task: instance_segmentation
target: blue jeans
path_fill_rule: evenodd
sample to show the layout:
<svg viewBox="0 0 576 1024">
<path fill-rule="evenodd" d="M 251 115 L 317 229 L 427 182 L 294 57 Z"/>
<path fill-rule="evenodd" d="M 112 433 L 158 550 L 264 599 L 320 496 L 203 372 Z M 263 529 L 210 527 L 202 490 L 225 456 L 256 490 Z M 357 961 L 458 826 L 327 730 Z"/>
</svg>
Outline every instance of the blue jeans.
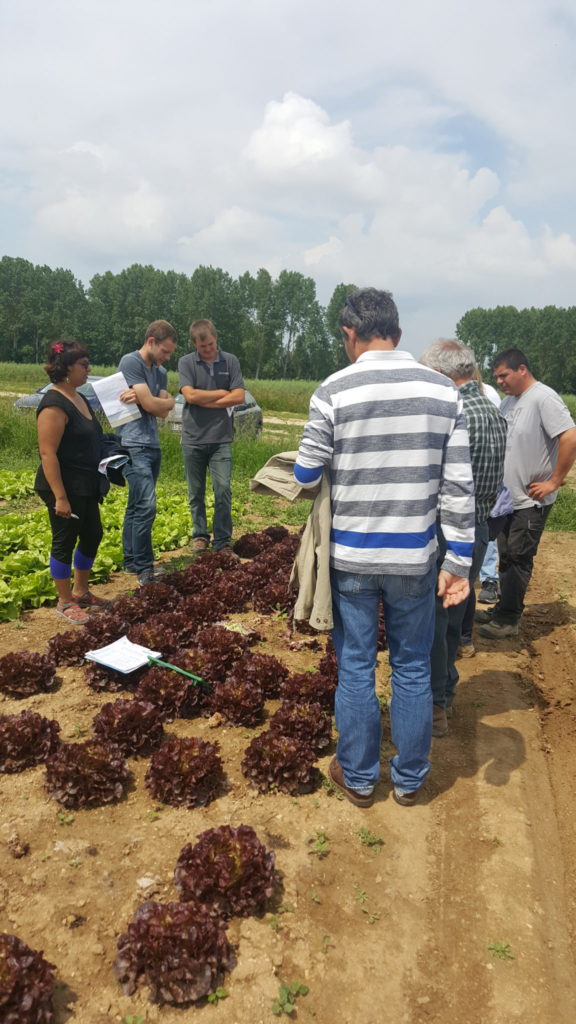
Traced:
<svg viewBox="0 0 576 1024">
<path fill-rule="evenodd" d="M 209 541 L 210 537 L 207 521 L 205 502 L 206 474 L 209 469 L 214 495 L 213 546 L 216 551 L 230 544 L 232 533 L 231 491 L 232 451 L 230 443 L 193 446 L 182 445 L 185 474 L 187 482 L 189 504 L 192 518 L 194 539 L 201 538 Z"/>
<path fill-rule="evenodd" d="M 338 663 L 338 681 L 335 710 L 338 733 L 337 757 L 342 767 L 346 784 L 355 790 L 376 784 L 380 774 L 381 714 L 375 692 L 375 674 L 379 601 L 383 603 L 392 676 L 391 729 L 397 753 L 391 760 L 391 776 L 394 786 L 405 792 L 414 791 L 422 785 L 430 769 L 429 754 L 432 725 L 432 697 L 430 685 L 430 654 L 434 625 L 434 593 L 437 572 L 435 566 L 422 576 L 368 575 L 331 570 L 334 624 L 333 637 Z"/>
<path fill-rule="evenodd" d="M 482 584 L 488 579 L 493 580 L 498 580 L 498 557 L 497 544 L 496 540 L 488 541 L 485 557 L 480 570 L 479 577 Z"/>
<path fill-rule="evenodd" d="M 159 476 L 161 461 L 161 452 L 159 448 L 143 446 L 130 446 L 131 463 L 126 464 L 122 469 L 128 485 L 128 497 L 123 527 L 122 539 L 125 568 L 138 574 L 152 568 L 154 560 L 152 544 L 152 529 L 156 513 L 156 482 Z"/>
<path fill-rule="evenodd" d="M 457 653 L 461 640 L 462 627 L 468 604 L 466 600 L 459 604 L 444 608 L 441 599 L 436 598 L 436 608 L 434 638 L 431 654 L 431 683 L 434 704 L 445 709 L 452 705 L 459 676 L 456 666 Z M 469 580 L 472 589 L 484 559 L 488 540 L 488 523 L 476 523 L 474 548 Z M 446 547 L 442 536 L 439 531 L 439 546 L 438 569 L 440 569 L 445 555 Z"/>
</svg>

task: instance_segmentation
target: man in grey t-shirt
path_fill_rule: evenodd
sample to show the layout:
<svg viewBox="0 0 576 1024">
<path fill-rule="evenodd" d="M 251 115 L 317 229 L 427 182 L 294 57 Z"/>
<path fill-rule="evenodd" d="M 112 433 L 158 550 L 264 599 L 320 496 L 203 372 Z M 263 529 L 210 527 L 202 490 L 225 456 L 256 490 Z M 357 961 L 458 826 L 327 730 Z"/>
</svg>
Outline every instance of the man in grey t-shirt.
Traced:
<svg viewBox="0 0 576 1024">
<path fill-rule="evenodd" d="M 156 513 L 156 482 L 160 471 L 161 455 L 156 417 L 165 418 L 174 406 L 174 398 L 167 392 L 167 374 L 162 364 L 171 358 L 176 346 L 174 328 L 166 320 L 156 320 L 147 327 L 143 346 L 138 350 L 123 356 L 119 365 L 129 386 L 118 397 L 128 404 L 137 404 L 141 415 L 118 429 L 123 445 L 130 450 L 131 460 L 123 469 L 128 485 L 128 497 L 123 529 L 124 570 L 136 573 L 141 585 L 152 582 L 155 576 L 152 540 L 152 529 Z"/>
<path fill-rule="evenodd" d="M 508 428 L 504 475 L 504 483 L 512 495 L 514 511 L 507 519 L 498 540 L 500 563 L 500 598 L 491 610 L 476 612 L 476 620 L 482 623 L 478 630 L 480 635 L 496 639 L 517 634 L 524 605 L 524 598 L 531 577 L 534 559 L 547 518 L 558 491 L 576 458 L 576 427 L 567 407 L 555 391 L 534 378 L 525 355 L 519 349 L 510 349 L 499 354 L 494 361 L 494 374 L 498 385 L 506 395 L 500 410 L 507 420 Z"/>
<path fill-rule="evenodd" d="M 203 319 L 192 322 L 189 334 L 195 350 L 179 359 L 180 390 L 185 400 L 182 421 L 182 446 L 189 501 L 193 524 L 193 547 L 196 552 L 208 549 L 210 541 L 205 504 L 206 473 L 209 469 L 214 494 L 213 549 L 229 551 L 232 537 L 231 484 L 233 424 L 232 409 L 244 401 L 244 384 L 238 359 L 233 355 L 218 349 L 216 328 L 210 320 Z"/>
</svg>

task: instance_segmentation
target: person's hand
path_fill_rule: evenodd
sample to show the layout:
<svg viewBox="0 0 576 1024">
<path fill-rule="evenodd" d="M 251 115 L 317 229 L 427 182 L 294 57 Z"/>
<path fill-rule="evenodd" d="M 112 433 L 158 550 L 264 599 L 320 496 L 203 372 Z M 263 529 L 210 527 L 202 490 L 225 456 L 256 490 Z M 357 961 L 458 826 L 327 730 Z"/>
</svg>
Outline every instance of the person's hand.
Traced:
<svg viewBox="0 0 576 1024">
<path fill-rule="evenodd" d="M 66 518 L 70 518 L 72 510 L 69 501 L 65 498 L 57 498 L 55 504 L 55 514 L 62 517 Z"/>
<path fill-rule="evenodd" d="M 459 604 L 468 598 L 470 592 L 469 579 L 455 575 L 444 570 L 440 570 L 438 580 L 438 588 L 437 593 L 439 597 L 443 598 L 443 607 L 447 607 Z"/>
<path fill-rule="evenodd" d="M 137 397 L 135 393 L 133 388 L 128 388 L 120 393 L 118 397 L 120 401 L 121 401 L 127 404 L 131 404 L 137 403 Z"/>
<path fill-rule="evenodd" d="M 560 485 L 551 480 L 531 482 L 528 486 L 527 491 L 530 497 L 537 501 L 541 501 L 549 494 L 557 490 Z"/>
</svg>

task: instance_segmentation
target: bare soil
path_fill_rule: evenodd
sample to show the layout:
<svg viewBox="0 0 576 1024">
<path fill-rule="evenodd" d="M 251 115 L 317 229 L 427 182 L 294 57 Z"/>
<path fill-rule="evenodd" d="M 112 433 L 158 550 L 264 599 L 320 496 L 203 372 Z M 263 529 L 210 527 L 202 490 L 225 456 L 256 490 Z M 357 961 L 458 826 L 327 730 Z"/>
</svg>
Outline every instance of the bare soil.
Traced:
<svg viewBox="0 0 576 1024">
<path fill-rule="evenodd" d="M 576 816 L 574 812 L 574 765 L 576 761 L 576 535 L 546 534 L 541 545 L 521 636 L 498 644 L 478 639 L 476 657 L 459 663 L 462 677 L 449 735 L 433 742 L 433 769 L 420 805 L 408 810 L 393 803 L 385 769 L 374 807 L 364 812 L 322 789 L 308 796 L 259 795 L 250 789 L 239 768 L 249 731 L 226 726 L 212 729 L 206 720 L 175 721 L 169 732 L 218 738 L 231 789 L 206 808 L 191 811 L 154 805 L 142 783 L 148 761 L 131 760 L 136 785 L 116 806 L 76 813 L 70 824 L 58 824 L 59 807 L 43 791 L 43 767 L 0 778 L 0 930 L 16 934 L 57 966 L 56 1023 L 102 1024 L 135 1015 L 166 1024 L 217 1017 L 220 1024 L 259 1024 L 272 1021 L 271 1007 L 281 982 L 299 981 L 310 987 L 293 1018 L 327 1024 L 379 1024 L 386 1019 L 402 1024 L 572 1024 L 576 1018 L 576 985 L 572 944 L 576 927 Z M 231 923 L 228 935 L 237 949 L 238 965 L 225 982 L 230 996 L 217 1005 L 181 1010 L 149 1004 L 147 990 L 125 997 L 111 972 L 117 941 L 142 899 L 177 899 L 171 878 L 181 847 L 206 828 L 226 823 L 252 825 L 264 844 L 275 851 L 284 889 L 272 913 Z M 3 714 L 28 708 L 58 720 L 65 740 L 89 734 L 92 717 L 113 695 L 93 693 L 84 682 L 84 669 L 62 669 L 59 691 L 22 701 L 2 700 Z M 49 636 L 68 625 L 47 608 L 0 627 L 0 652 L 44 649 Z M 234 617 L 257 627 L 268 639 L 259 649 L 276 654 L 296 672 L 312 666 L 322 655 L 288 648 L 284 621 L 250 613 Z M 319 829 L 328 837 L 329 853 L 319 860 L 308 840 Z M 97 592 L 112 596 L 130 587 L 131 578 L 120 575 Z M 382 838 L 381 848 L 361 844 L 361 827 Z M 506 943 L 513 958 L 500 959 L 488 947 Z M 27 856 L 14 857 L 15 838 L 30 847 Z M 383 766 L 390 755 L 389 733 L 385 728 Z M 380 669 L 381 686 L 388 676 L 385 656 Z M 318 764 L 325 772 L 333 749 Z"/>
</svg>

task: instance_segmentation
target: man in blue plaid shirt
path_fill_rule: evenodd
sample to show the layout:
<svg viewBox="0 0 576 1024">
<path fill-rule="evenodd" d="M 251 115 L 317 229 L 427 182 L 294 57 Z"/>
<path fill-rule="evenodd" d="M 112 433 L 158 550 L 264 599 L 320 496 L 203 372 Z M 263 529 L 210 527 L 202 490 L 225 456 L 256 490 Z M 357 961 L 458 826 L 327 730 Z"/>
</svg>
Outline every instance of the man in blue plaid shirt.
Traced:
<svg viewBox="0 0 576 1024">
<path fill-rule="evenodd" d="M 472 589 L 483 561 L 488 541 L 488 518 L 495 501 L 503 476 L 506 441 L 506 421 L 492 402 L 481 393 L 477 382 L 472 379 L 475 368 L 475 359 L 470 349 L 455 340 L 441 340 L 429 346 L 419 359 L 423 364 L 448 376 L 459 389 L 468 426 L 470 454 L 476 501 L 474 553 L 470 573 L 470 585 Z M 455 663 L 466 605 L 462 604 L 446 608 L 437 599 L 435 632 L 431 655 L 431 680 L 433 696 L 433 736 L 440 737 L 446 735 L 456 686 L 459 678 Z M 439 559 L 443 558 L 442 534 L 439 529 Z"/>
</svg>

